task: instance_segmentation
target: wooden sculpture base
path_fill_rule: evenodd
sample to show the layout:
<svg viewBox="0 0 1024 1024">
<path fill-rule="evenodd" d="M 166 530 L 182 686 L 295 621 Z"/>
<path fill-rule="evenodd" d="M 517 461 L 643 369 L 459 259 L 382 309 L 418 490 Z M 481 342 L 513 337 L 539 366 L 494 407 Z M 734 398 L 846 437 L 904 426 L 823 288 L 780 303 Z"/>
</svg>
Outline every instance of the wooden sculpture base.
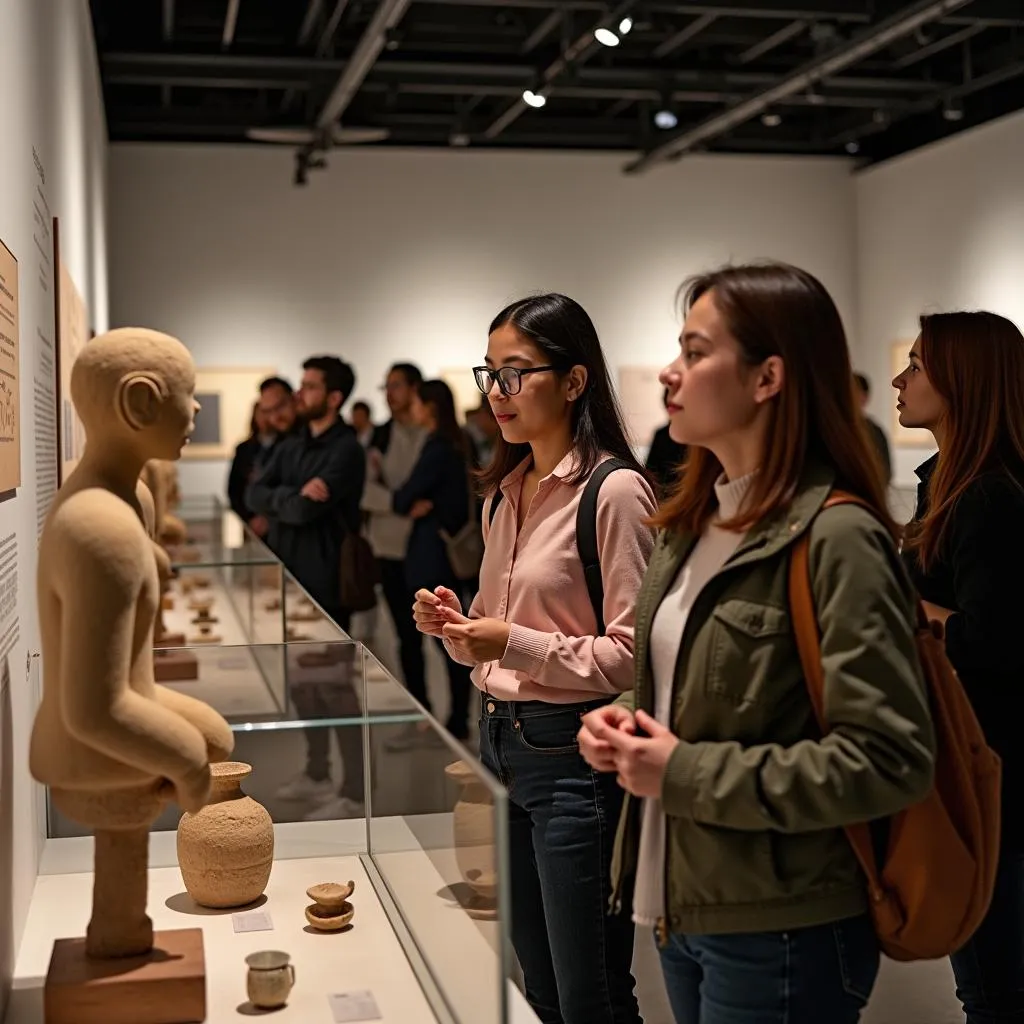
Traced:
<svg viewBox="0 0 1024 1024">
<path fill-rule="evenodd" d="M 154 677 L 156 682 L 168 682 L 197 680 L 199 676 L 198 661 L 194 654 L 185 650 L 156 650 L 154 654 Z"/>
<path fill-rule="evenodd" d="M 180 632 L 167 632 L 158 638 L 154 639 L 154 648 L 166 648 L 181 647 L 185 646 L 186 638 L 184 633 Z"/>
<path fill-rule="evenodd" d="M 206 1020 L 206 993 L 203 936 L 201 928 L 156 932 L 151 953 L 136 957 L 100 960 L 85 956 L 85 938 L 61 939 L 55 942 L 44 989 L 45 1024 L 197 1024 Z"/>
</svg>

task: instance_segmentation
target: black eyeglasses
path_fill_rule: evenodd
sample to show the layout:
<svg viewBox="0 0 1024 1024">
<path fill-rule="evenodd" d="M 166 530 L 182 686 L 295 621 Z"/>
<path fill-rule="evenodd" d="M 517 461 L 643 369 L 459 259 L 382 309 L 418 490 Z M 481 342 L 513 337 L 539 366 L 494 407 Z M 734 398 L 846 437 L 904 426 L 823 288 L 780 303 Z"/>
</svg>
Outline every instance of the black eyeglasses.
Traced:
<svg viewBox="0 0 1024 1024">
<path fill-rule="evenodd" d="M 511 366 L 504 366 L 497 369 L 492 369 L 486 366 L 473 367 L 473 372 L 476 384 L 481 393 L 485 395 L 489 394 L 496 381 L 501 392 L 507 397 L 516 395 L 521 391 L 522 383 L 522 376 L 529 374 L 555 370 L 556 366 L 547 365 L 523 369 Z"/>
</svg>

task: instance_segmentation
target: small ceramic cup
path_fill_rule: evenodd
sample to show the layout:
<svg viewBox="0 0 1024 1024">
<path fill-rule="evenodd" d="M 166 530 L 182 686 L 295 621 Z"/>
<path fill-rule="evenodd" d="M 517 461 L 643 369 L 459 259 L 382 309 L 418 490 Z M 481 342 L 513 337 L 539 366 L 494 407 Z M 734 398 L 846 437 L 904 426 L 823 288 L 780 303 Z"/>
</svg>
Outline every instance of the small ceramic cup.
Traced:
<svg viewBox="0 0 1024 1024">
<path fill-rule="evenodd" d="M 247 989 L 249 1000 L 257 1009 L 276 1009 L 284 1006 L 295 983 L 295 968 L 290 963 L 289 954 L 279 951 L 262 951 L 246 956 L 246 962 L 249 968 L 247 978 Z"/>
</svg>

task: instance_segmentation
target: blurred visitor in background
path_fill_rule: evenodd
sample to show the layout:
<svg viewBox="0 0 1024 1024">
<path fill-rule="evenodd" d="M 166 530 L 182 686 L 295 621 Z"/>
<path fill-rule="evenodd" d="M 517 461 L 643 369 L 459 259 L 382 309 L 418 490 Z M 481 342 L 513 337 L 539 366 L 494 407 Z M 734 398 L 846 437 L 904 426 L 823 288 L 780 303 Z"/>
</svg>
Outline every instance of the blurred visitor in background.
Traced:
<svg viewBox="0 0 1024 1024">
<path fill-rule="evenodd" d="M 866 411 L 870 398 L 870 381 L 864 374 L 854 374 L 855 393 L 872 445 L 873 450 L 877 453 L 883 473 L 884 482 L 888 485 L 892 482 L 892 467 L 890 446 L 885 431 Z"/>
<path fill-rule="evenodd" d="M 357 439 L 364 449 L 368 449 L 372 443 L 376 428 L 372 421 L 370 406 L 364 401 L 358 401 L 352 406 L 351 417 L 351 425 L 356 435 Z"/>
<path fill-rule="evenodd" d="M 229 473 L 227 490 L 230 508 L 247 524 L 258 518 L 245 503 L 245 491 L 254 478 L 260 459 L 273 444 L 276 435 L 265 413 L 260 410 L 259 402 L 255 402 L 253 408 L 249 436 L 236 447 Z M 265 535 L 265 528 L 260 535 Z"/>
<path fill-rule="evenodd" d="M 657 488 L 659 500 L 664 498 L 678 480 L 686 451 L 686 446 L 673 440 L 669 432 L 669 424 L 665 424 L 655 432 L 652 438 L 644 466 L 653 477 Z M 668 389 L 663 392 L 662 401 L 667 410 Z"/>
</svg>

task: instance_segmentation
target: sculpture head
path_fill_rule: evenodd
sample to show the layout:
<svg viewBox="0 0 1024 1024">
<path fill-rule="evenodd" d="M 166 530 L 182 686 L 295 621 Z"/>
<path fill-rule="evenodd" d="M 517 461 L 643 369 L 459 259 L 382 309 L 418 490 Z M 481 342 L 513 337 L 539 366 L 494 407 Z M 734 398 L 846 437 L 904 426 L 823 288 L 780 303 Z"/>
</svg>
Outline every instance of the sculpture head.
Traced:
<svg viewBox="0 0 1024 1024">
<path fill-rule="evenodd" d="M 129 448 L 144 461 L 153 458 L 171 460 L 178 459 L 194 428 L 194 418 L 200 407 L 194 398 L 195 368 L 190 353 L 180 341 L 168 335 L 142 328 L 123 328 L 108 332 L 94 339 L 83 348 L 71 370 L 71 395 L 88 440 L 93 444 L 119 451 Z"/>
</svg>

